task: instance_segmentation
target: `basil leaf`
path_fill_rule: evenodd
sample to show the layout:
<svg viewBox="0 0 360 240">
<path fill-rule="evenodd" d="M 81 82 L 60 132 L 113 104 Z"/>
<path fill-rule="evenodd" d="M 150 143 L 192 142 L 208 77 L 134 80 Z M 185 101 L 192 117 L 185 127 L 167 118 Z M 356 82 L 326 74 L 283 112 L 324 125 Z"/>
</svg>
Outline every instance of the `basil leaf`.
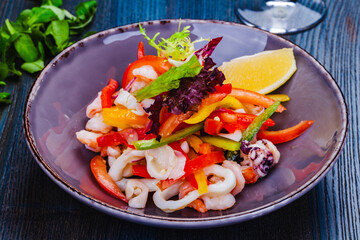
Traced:
<svg viewBox="0 0 360 240">
<path fill-rule="evenodd" d="M 40 71 L 44 68 L 44 61 L 41 59 L 38 60 L 33 62 L 27 62 L 21 65 L 21 69 L 22 69 L 30 73 L 34 73 Z"/>
<path fill-rule="evenodd" d="M 6 86 L 6 83 L 4 81 L 0 81 L 0 85 Z"/>
<path fill-rule="evenodd" d="M 154 81 L 148 85 L 141 89 L 135 92 L 136 99 L 139 101 L 156 96 L 164 92 L 166 92 L 179 87 L 181 77 L 182 78 L 189 77 L 193 77 L 200 73 L 202 67 L 198 60 L 195 54 L 189 61 L 179 67 L 171 67 L 168 71 L 161 75 Z"/>
<path fill-rule="evenodd" d="M 43 23 L 50 22 L 56 20 L 58 20 L 58 17 L 51 9 L 39 7 L 35 7 L 31 9 L 31 14 L 26 23 L 27 26 L 31 26 L 38 23 Z"/>
<path fill-rule="evenodd" d="M 76 19 L 70 19 L 69 22 L 70 29 L 75 30 L 79 30 L 83 28 L 89 24 L 92 20 L 95 14 L 97 6 L 97 2 L 95 1 L 88 1 L 79 4 L 75 7 L 76 15 L 77 15 Z"/>
<path fill-rule="evenodd" d="M 96 33 L 98 32 L 95 31 L 90 31 L 88 32 L 82 36 L 82 40 L 83 39 Z"/>
<path fill-rule="evenodd" d="M 6 92 L 0 92 L 0 103 L 7 103 L 7 104 L 11 103 L 11 100 L 8 98 L 10 98 L 10 94 Z"/>
<path fill-rule="evenodd" d="M 45 42 L 47 46 L 50 50 L 53 55 L 57 54 L 65 48 L 67 47 L 69 39 L 69 26 L 67 21 L 65 20 L 61 20 L 63 21 L 55 21 L 51 22 L 44 34 L 45 36 Z"/>
<path fill-rule="evenodd" d="M 14 46 L 16 50 L 22 59 L 26 62 L 30 62 L 35 61 L 38 57 L 38 52 L 30 36 L 27 34 L 22 33 L 15 41 L 14 44 Z"/>
<path fill-rule="evenodd" d="M 55 6 L 47 5 L 43 5 L 40 7 L 45 8 L 52 10 L 56 15 L 59 21 L 60 20 L 64 20 L 65 18 L 65 14 L 63 10 Z"/>
<path fill-rule="evenodd" d="M 43 44 L 40 42 L 38 42 L 38 50 L 40 54 L 40 58 L 43 59 L 45 59 L 45 52 Z"/>
<path fill-rule="evenodd" d="M 62 0 L 43 0 L 41 5 L 47 5 L 59 7 L 62 5 Z"/>
<path fill-rule="evenodd" d="M 31 14 L 32 11 L 30 9 L 26 9 L 22 11 L 18 17 L 17 16 L 16 22 L 20 23 L 24 24 L 22 23 L 28 22 L 26 21 L 30 18 Z"/>
<path fill-rule="evenodd" d="M 7 77 L 9 72 L 8 67 L 6 63 L 0 62 L 0 81 L 4 80 Z M 2 86 L 3 84 L 5 82 L 2 82 Z"/>
<path fill-rule="evenodd" d="M 15 63 L 13 62 L 12 64 L 8 65 L 9 71 L 10 72 L 18 76 L 22 76 L 22 73 L 18 70 L 15 68 Z"/>
</svg>

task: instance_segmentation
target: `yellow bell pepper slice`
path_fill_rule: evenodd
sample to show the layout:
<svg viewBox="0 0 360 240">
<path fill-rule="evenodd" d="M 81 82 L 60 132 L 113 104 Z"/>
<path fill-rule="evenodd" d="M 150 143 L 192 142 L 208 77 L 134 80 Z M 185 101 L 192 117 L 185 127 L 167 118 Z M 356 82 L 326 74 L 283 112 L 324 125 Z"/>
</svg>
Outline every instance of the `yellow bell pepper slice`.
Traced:
<svg viewBox="0 0 360 240">
<path fill-rule="evenodd" d="M 102 113 L 103 117 L 103 122 L 106 124 L 117 127 L 121 129 L 130 128 L 128 127 L 133 127 L 137 128 L 144 127 L 149 120 L 147 116 L 148 115 L 140 116 L 134 113 L 129 109 L 117 106 L 114 106 L 110 108 L 104 108 Z"/>
<path fill-rule="evenodd" d="M 284 94 L 269 94 L 265 95 L 276 101 L 285 102 L 290 100 L 290 97 L 288 95 Z"/>
<path fill-rule="evenodd" d="M 203 170 L 202 169 L 194 173 L 195 178 L 198 185 L 198 192 L 200 195 L 205 193 L 209 192 L 207 182 L 207 178 Z"/>
<path fill-rule="evenodd" d="M 215 110 L 222 107 L 227 108 L 238 109 L 242 109 L 244 108 L 240 101 L 235 98 L 231 96 L 227 96 L 222 100 L 220 101 L 203 107 L 197 112 L 192 115 L 189 119 L 183 121 L 188 124 L 195 124 L 203 121 Z"/>
</svg>

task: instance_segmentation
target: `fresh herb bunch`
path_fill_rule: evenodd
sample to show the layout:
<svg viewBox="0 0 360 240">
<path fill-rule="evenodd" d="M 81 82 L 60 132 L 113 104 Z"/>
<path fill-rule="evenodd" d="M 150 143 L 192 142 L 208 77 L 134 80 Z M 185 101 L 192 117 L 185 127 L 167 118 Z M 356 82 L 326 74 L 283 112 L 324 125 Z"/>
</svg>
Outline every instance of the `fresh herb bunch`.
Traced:
<svg viewBox="0 0 360 240">
<path fill-rule="evenodd" d="M 0 28 L 0 51 L 1 55 L 0 66 L 0 85 L 6 85 L 3 81 L 10 75 L 22 76 L 22 72 L 18 70 L 19 65 L 22 70 L 30 73 L 34 73 L 40 71 L 44 68 L 46 56 L 54 56 L 73 43 L 69 41 L 71 36 L 80 34 L 83 30 L 92 20 L 95 14 L 97 6 L 97 2 L 93 0 L 78 4 L 75 8 L 76 17 L 65 9 L 61 9 L 62 0 L 43 0 L 40 7 L 36 7 L 22 11 L 15 21 L 17 22 L 12 22 L 8 19 L 5 20 L 5 24 Z M 10 94 L 2 92 L 0 95 L 0 103 L 11 103 L 9 98 Z"/>
</svg>

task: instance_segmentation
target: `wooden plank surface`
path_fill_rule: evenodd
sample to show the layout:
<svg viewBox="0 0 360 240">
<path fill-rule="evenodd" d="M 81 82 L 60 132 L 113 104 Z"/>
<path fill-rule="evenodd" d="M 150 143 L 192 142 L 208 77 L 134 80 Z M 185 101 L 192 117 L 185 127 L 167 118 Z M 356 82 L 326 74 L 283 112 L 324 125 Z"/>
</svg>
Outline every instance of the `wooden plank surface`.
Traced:
<svg viewBox="0 0 360 240">
<path fill-rule="evenodd" d="M 328 12 L 323 22 L 315 28 L 305 32 L 286 37 L 313 55 L 333 76 L 342 90 L 348 103 L 350 124 L 347 141 L 337 163 L 325 178 L 311 191 L 296 201 L 277 211 L 256 219 L 239 224 L 218 228 L 195 230 L 178 230 L 149 227 L 120 220 L 101 213 L 77 201 L 53 183 L 42 171 L 36 163 L 26 145 L 21 123 L 26 94 L 35 78 L 35 75 L 25 75 L 20 79 L 12 79 L 8 85 L 0 89 L 13 93 L 13 104 L 6 106 L 0 106 L 0 210 L 0 239 L 176 239 L 252 239 L 256 238 L 273 239 L 360 239 L 360 196 L 358 188 L 360 184 L 359 138 L 360 125 L 359 121 L 360 93 L 360 7 L 359 0 L 335 1 L 327 0 Z M 234 12 L 234 0 L 190 0 L 186 1 L 164 0 L 103 0 L 98 2 L 97 14 L 89 30 L 98 31 L 121 25 L 149 20 L 171 18 L 215 19 L 238 22 Z M 16 0 L 0 0 L 0 21 L 2 25 L 7 17 L 13 20 L 23 9 L 35 6 L 38 1 Z M 80 0 L 63 0 L 63 8 L 72 9 Z"/>
</svg>

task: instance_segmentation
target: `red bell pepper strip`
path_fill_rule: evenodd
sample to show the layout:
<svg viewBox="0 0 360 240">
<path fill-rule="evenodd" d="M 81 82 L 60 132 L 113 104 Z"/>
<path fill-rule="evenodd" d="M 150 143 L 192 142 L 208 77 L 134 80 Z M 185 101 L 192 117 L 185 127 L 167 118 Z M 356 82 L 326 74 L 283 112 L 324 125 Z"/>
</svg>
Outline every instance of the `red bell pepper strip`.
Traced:
<svg viewBox="0 0 360 240">
<path fill-rule="evenodd" d="M 147 65 L 152 66 L 155 72 L 159 75 L 160 75 L 166 72 L 170 69 L 172 65 L 165 59 L 157 56 L 151 55 L 146 55 L 130 64 L 125 71 L 123 76 L 122 83 L 122 88 L 126 88 L 129 83 L 136 77 L 133 73 L 133 70 L 141 67 Z"/>
<path fill-rule="evenodd" d="M 250 103 L 255 105 L 262 106 L 266 108 L 273 104 L 276 101 L 262 94 L 248 90 L 240 89 L 235 89 L 234 87 L 229 95 L 234 97 L 238 99 L 241 102 L 246 103 Z M 287 109 L 284 106 L 280 104 L 277 109 L 276 112 L 281 112 Z"/>
<path fill-rule="evenodd" d="M 314 121 L 312 120 L 308 120 L 306 121 L 302 121 L 296 125 L 292 127 L 286 129 L 275 131 L 260 130 L 256 137 L 259 139 L 266 139 L 272 142 L 272 143 L 277 144 L 285 142 L 292 140 L 296 138 L 306 131 L 307 129 L 313 125 Z"/>
<path fill-rule="evenodd" d="M 218 163 L 222 163 L 225 159 L 223 152 L 219 151 L 214 151 L 216 152 L 211 152 L 207 154 L 201 155 L 191 160 L 187 161 L 184 168 L 185 174 L 184 176 L 186 177 L 208 166 Z"/>
<path fill-rule="evenodd" d="M 214 164 L 223 162 L 225 159 L 223 152 L 219 151 L 215 151 L 208 154 L 202 155 L 199 156 L 186 162 L 184 169 L 185 174 L 181 177 L 178 179 L 168 179 L 159 181 L 157 185 L 161 190 L 163 190 L 175 183 L 181 179 L 186 178 L 196 172 L 206 167 Z"/>
<path fill-rule="evenodd" d="M 198 185 L 195 177 L 194 174 L 192 174 L 188 176 L 187 175 L 186 180 L 196 189 L 198 189 Z"/>
<path fill-rule="evenodd" d="M 145 178 L 154 178 L 152 177 L 151 177 L 147 170 L 147 166 L 145 165 L 133 165 L 132 168 L 133 171 L 133 175 L 138 176 Z"/>
<path fill-rule="evenodd" d="M 96 139 L 99 147 L 115 146 L 116 145 L 127 143 L 127 142 L 119 132 L 113 132 L 99 137 Z"/>
<path fill-rule="evenodd" d="M 237 119 L 237 121 L 241 123 L 245 123 L 250 124 L 257 116 L 252 114 L 240 113 L 236 113 Z M 266 127 L 274 126 L 275 124 L 275 122 L 271 119 L 267 119 L 263 124 L 263 126 L 268 126 Z"/>
<path fill-rule="evenodd" d="M 148 134 L 146 134 L 147 130 L 144 128 L 139 128 L 135 129 L 138 135 L 138 140 L 148 140 L 156 138 L 156 135 L 152 133 Z"/>
<path fill-rule="evenodd" d="M 215 111 L 208 117 L 211 118 L 215 118 L 216 116 L 220 118 L 220 120 L 224 123 L 240 123 L 245 125 L 249 125 L 256 117 L 257 116 L 253 114 L 243 113 L 237 113 L 230 110 L 226 111 L 222 110 L 224 109 L 219 109 L 222 111 Z M 275 124 L 275 122 L 273 120 L 269 119 L 267 119 L 264 123 L 263 125 L 268 127 L 276 125 Z"/>
<path fill-rule="evenodd" d="M 101 96 L 101 100 L 102 108 L 110 108 L 112 105 L 112 94 L 115 93 L 115 92 L 119 85 L 118 82 L 113 79 L 110 79 L 107 86 L 106 86 L 102 89 Z"/>
<path fill-rule="evenodd" d="M 221 86 L 217 85 L 215 87 L 215 92 L 213 93 L 223 93 L 230 94 L 232 90 L 232 84 L 228 83 L 230 84 L 225 84 Z"/>
<path fill-rule="evenodd" d="M 233 133 L 237 130 L 245 130 L 249 125 L 256 117 L 256 115 L 243 113 L 236 113 L 230 110 L 225 111 L 225 109 L 219 109 L 222 111 L 214 111 L 205 122 L 205 124 L 204 131 L 209 134 L 212 135 L 216 135 L 220 132 L 222 128 L 226 129 L 229 133 Z M 222 122 L 222 127 L 219 132 L 218 128 L 216 128 L 216 124 L 220 125 L 219 123 L 215 123 L 215 121 L 207 130 L 207 121 L 211 121 L 208 119 L 212 119 L 216 117 L 219 117 L 221 124 Z M 270 126 L 276 125 L 274 121 L 270 119 L 267 119 L 262 126 L 261 129 L 266 129 Z M 212 132 L 215 132 L 215 134 L 212 134 Z M 209 126 L 210 122 L 208 122 Z"/>
<path fill-rule="evenodd" d="M 92 159 L 90 164 L 91 170 L 95 178 L 101 187 L 111 195 L 127 203 L 128 201 L 126 197 L 121 191 L 112 178 L 111 178 L 106 169 L 106 163 L 104 159 L 98 155 Z"/>
<path fill-rule="evenodd" d="M 140 59 L 145 56 L 145 52 L 143 43 L 141 40 L 138 45 L 137 55 L 137 59 Z"/>
<path fill-rule="evenodd" d="M 217 121 L 209 118 L 205 120 L 204 129 L 205 133 L 212 135 L 216 135 L 219 134 L 223 127 L 223 123 L 221 121 Z"/>
</svg>

